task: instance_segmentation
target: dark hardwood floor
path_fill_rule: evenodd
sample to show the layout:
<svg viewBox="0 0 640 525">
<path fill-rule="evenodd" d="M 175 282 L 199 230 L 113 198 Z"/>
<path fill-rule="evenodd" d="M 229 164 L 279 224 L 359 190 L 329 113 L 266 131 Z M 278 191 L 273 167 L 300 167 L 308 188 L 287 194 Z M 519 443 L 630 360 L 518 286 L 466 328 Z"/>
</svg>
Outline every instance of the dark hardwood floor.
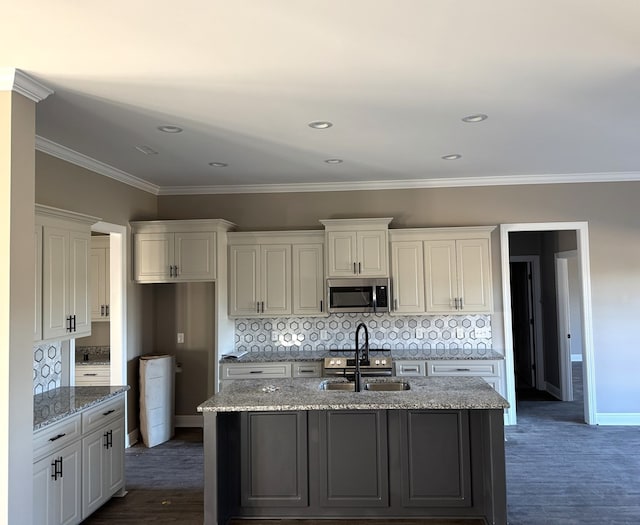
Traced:
<svg viewBox="0 0 640 525">
<path fill-rule="evenodd" d="M 576 381 L 576 400 L 571 403 L 543 400 L 524 400 L 518 402 L 518 425 L 506 429 L 508 516 L 510 525 L 640 525 L 640 429 L 636 427 L 597 427 L 584 424 L 579 363 L 574 366 Z M 127 497 L 113 499 L 83 523 L 87 525 L 132 525 L 145 523 L 199 525 L 203 522 L 203 466 L 202 433 L 197 429 L 178 429 L 175 440 L 150 449 L 137 444 L 126 453 Z M 302 521 L 290 520 L 277 522 L 271 519 L 263 525 L 302 525 Z M 343 521 L 342 524 L 365 525 L 365 521 Z M 475 522 L 467 520 L 446 525 L 470 525 Z M 320 525 L 335 525 L 335 521 L 321 521 Z M 408 520 L 402 525 L 418 525 L 419 522 Z M 437 520 L 420 524 L 441 525 Z M 372 522 L 387 525 L 388 520 Z"/>
</svg>

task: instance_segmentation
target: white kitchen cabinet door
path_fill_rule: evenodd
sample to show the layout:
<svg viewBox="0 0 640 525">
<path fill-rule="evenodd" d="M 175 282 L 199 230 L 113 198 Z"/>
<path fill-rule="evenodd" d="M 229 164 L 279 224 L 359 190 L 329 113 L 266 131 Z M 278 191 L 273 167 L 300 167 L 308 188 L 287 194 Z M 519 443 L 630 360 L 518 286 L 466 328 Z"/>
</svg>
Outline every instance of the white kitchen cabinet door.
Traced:
<svg viewBox="0 0 640 525">
<path fill-rule="evenodd" d="M 118 420 L 104 426 L 82 439 L 82 517 L 85 518 L 95 511 L 115 493 L 124 487 L 124 422 L 120 417 Z"/>
<path fill-rule="evenodd" d="M 73 332 L 74 337 L 81 337 L 91 334 L 91 314 L 89 258 L 90 254 L 90 233 L 71 231 L 69 239 L 70 252 L 69 261 L 69 314 L 73 316 Z"/>
<path fill-rule="evenodd" d="M 456 240 L 450 240 L 424 241 L 425 290 L 426 313 L 447 313 L 456 312 L 455 301 L 458 296 L 457 286 L 456 251 Z"/>
<path fill-rule="evenodd" d="M 108 321 L 110 317 L 110 259 L 109 236 L 91 237 L 90 272 L 90 281 L 91 313 L 92 321 Z"/>
<path fill-rule="evenodd" d="M 357 251 L 358 275 L 370 277 L 388 277 L 388 232 L 385 230 L 377 230 L 375 231 L 358 231 L 356 236 L 357 244 Z"/>
<path fill-rule="evenodd" d="M 49 456 L 33 464 L 34 495 L 33 520 L 34 525 L 72 525 L 80 523 L 82 518 L 81 511 L 81 458 L 82 450 L 80 442 L 76 442 Z"/>
<path fill-rule="evenodd" d="M 424 268 L 423 241 L 402 241 L 392 243 L 392 285 L 394 301 L 392 311 L 396 313 L 425 313 L 425 305 Z"/>
<path fill-rule="evenodd" d="M 43 230 L 43 292 L 42 296 L 43 306 L 43 339 L 56 338 L 64 339 L 69 337 L 69 286 L 69 231 L 63 229 L 45 226 Z"/>
<path fill-rule="evenodd" d="M 260 245 L 239 245 L 229 247 L 229 270 L 230 274 L 229 283 L 229 315 L 238 317 L 255 316 L 259 314 L 260 305 L 258 303 L 260 271 Z"/>
<path fill-rule="evenodd" d="M 356 232 L 348 231 L 331 231 L 327 233 L 327 251 L 328 255 L 327 260 L 328 267 L 327 272 L 327 276 L 332 277 L 352 277 L 357 275 L 357 237 Z"/>
<path fill-rule="evenodd" d="M 293 295 L 293 315 L 321 315 L 325 312 L 324 297 L 324 257 L 322 244 L 294 244 L 292 248 L 293 262 L 293 281 L 292 285 Z"/>
<path fill-rule="evenodd" d="M 174 255 L 174 249 L 173 234 L 169 233 L 140 233 L 134 235 L 134 274 L 137 282 L 161 282 L 169 280 L 171 271 L 169 266 L 173 265 Z"/>
<path fill-rule="evenodd" d="M 42 273 L 43 266 L 42 251 L 42 225 L 36 223 L 34 237 L 36 262 L 35 267 L 35 277 L 34 275 L 35 284 L 34 307 L 35 307 L 34 316 L 34 331 L 33 333 L 34 341 L 40 341 L 42 338 Z"/>
<path fill-rule="evenodd" d="M 261 314 L 273 316 L 291 315 L 291 245 L 261 245 L 261 269 L 260 273 L 261 305 Z"/>
<path fill-rule="evenodd" d="M 216 279 L 215 242 L 216 244 L 216 236 L 215 232 L 183 232 L 174 234 L 174 260 L 176 281 L 212 281 Z"/>
<path fill-rule="evenodd" d="M 492 302 L 489 244 L 489 239 L 464 239 L 456 241 L 457 257 L 457 275 L 458 283 L 459 307 L 460 313 L 490 313 L 493 307 Z"/>
</svg>

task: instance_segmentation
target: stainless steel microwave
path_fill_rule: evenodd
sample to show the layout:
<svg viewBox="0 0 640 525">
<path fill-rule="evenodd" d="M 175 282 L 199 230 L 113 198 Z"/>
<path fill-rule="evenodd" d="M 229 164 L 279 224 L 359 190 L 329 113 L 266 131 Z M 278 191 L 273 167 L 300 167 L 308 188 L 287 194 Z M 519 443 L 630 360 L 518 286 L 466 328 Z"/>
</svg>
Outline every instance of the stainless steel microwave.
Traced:
<svg viewBox="0 0 640 525">
<path fill-rule="evenodd" d="M 327 301 L 329 313 L 350 312 L 365 312 L 382 313 L 390 311 L 390 291 L 388 278 L 337 278 L 327 280 Z"/>
</svg>

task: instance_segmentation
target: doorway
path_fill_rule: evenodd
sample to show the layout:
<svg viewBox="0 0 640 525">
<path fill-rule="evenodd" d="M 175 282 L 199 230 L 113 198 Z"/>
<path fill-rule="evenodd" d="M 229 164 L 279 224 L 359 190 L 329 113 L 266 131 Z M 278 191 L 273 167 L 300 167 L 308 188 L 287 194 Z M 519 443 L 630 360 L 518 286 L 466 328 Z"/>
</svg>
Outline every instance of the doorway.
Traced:
<svg viewBox="0 0 640 525">
<path fill-rule="evenodd" d="M 568 223 L 530 223 L 501 225 L 500 231 L 501 243 L 501 262 L 504 318 L 504 337 L 507 398 L 511 406 L 505 413 L 505 424 L 517 424 L 516 405 L 516 370 L 519 366 L 514 348 L 514 340 L 512 302 L 512 291 L 510 257 L 510 233 L 519 232 L 561 232 L 574 231 L 576 238 L 576 261 L 579 272 L 579 291 L 581 298 L 580 315 L 582 322 L 581 328 L 583 372 L 584 404 L 584 420 L 589 424 L 595 424 L 595 382 L 593 366 L 594 361 L 592 325 L 588 231 L 588 224 L 584 222 L 572 222 Z M 549 337 L 556 337 L 557 315 L 545 317 L 552 329 L 544 331 L 545 340 L 541 343 L 549 342 Z M 535 374 L 525 371 L 525 376 L 536 382 L 536 389 L 541 386 L 538 366 L 535 366 Z M 530 359 L 539 355 L 536 348 L 532 354 L 531 349 L 526 349 L 522 367 L 526 367 Z M 566 375 L 566 366 L 558 373 Z M 520 267 L 514 271 L 523 273 L 524 269 Z M 554 385 L 545 385 L 547 390 L 552 389 Z M 561 393 L 559 388 L 555 396 L 560 398 Z M 522 282 L 513 286 L 523 287 Z M 545 364 L 544 357 L 538 363 Z M 555 297 L 552 301 L 555 310 Z M 528 293 L 525 286 L 524 292 Z M 522 290 L 517 292 L 522 295 Z M 557 341 L 552 346 L 557 346 Z"/>
</svg>

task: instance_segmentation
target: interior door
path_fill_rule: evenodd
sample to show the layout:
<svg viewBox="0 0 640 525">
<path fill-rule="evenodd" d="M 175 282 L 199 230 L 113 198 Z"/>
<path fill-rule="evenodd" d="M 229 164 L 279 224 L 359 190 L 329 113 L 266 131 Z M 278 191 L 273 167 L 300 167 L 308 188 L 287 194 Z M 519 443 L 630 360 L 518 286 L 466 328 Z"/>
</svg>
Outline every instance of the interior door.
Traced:
<svg viewBox="0 0 640 525">
<path fill-rule="evenodd" d="M 531 389 L 536 388 L 534 331 L 533 318 L 533 295 L 531 275 L 531 262 L 510 262 L 513 343 L 515 363 L 516 389 L 526 388 Z"/>
</svg>

